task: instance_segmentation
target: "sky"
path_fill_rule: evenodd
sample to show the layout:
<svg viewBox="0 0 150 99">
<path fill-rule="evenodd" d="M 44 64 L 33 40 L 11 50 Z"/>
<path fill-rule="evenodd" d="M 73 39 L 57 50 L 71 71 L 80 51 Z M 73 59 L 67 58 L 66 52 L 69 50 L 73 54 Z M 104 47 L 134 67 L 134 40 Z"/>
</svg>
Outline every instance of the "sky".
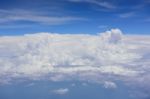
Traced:
<svg viewBox="0 0 150 99">
<path fill-rule="evenodd" d="M 125 32 L 127 34 L 150 34 L 150 27 L 149 29 L 150 21 L 150 1 L 148 0 L 0 0 L 0 35 L 22 35 L 28 33 L 45 32 L 64 33 L 81 34 L 79 33 L 91 34 L 95 34 L 113 28 L 119 28 Z"/>
<path fill-rule="evenodd" d="M 150 99 L 150 20 L 150 0 L 0 0 L 0 99 L 75 99 Z"/>
</svg>

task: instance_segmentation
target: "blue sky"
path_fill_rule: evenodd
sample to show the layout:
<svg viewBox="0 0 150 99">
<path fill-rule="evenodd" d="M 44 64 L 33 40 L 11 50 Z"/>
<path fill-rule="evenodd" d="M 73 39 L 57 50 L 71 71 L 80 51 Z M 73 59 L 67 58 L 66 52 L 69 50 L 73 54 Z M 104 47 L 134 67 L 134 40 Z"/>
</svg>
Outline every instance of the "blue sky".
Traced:
<svg viewBox="0 0 150 99">
<path fill-rule="evenodd" d="M 122 30 L 126 33 L 133 34 L 149 34 L 150 28 L 149 29 L 150 21 L 150 0 L 1 0 L 0 3 L 0 35 L 20 35 L 28 33 L 45 32 L 69 33 L 88 33 L 93 34 L 107 30 L 113 28 L 118 28 Z"/>
<path fill-rule="evenodd" d="M 38 81 L 39 82 L 30 83 L 32 82 L 21 83 L 12 85 L 4 86 L 0 86 L 0 98 L 3 99 L 11 99 L 12 97 L 16 99 L 35 99 L 33 98 L 40 99 L 76 99 L 76 98 L 81 99 L 85 98 L 88 99 L 93 99 L 91 98 L 97 99 L 101 98 L 108 99 L 127 99 L 135 99 L 137 98 L 132 98 L 128 96 L 128 87 L 124 85 L 120 84 L 118 84 L 119 88 L 117 90 L 115 89 L 108 89 L 103 87 L 98 84 L 91 84 L 83 82 L 58 82 Z M 61 95 L 61 93 L 59 96 L 59 93 L 52 93 L 51 94 L 52 90 L 60 88 L 65 88 L 67 87 L 69 91 L 66 93 Z M 74 86 L 71 85 L 74 84 Z M 85 84 L 87 85 L 84 85 Z"/>
<path fill-rule="evenodd" d="M 150 0 L 0 0 L 0 99 L 75 99 L 140 99 L 150 99 L 150 27 Z M 136 35 L 123 35 L 126 34 L 138 34 Z M 67 36 L 63 34 L 67 32 Z M 87 34 L 93 34 L 91 35 L 85 35 Z M 94 35 L 98 33 L 101 34 Z M 42 33 L 47 32 L 49 33 Z"/>
</svg>

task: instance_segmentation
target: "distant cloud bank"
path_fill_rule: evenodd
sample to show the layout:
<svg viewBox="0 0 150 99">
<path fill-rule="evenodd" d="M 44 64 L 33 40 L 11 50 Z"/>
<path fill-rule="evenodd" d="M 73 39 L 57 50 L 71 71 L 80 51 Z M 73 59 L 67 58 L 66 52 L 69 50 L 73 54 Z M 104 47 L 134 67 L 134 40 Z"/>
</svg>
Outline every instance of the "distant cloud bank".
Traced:
<svg viewBox="0 0 150 99">
<path fill-rule="evenodd" d="M 22 36 L 4 36 L 0 37 L 0 84 L 7 84 L 12 83 L 13 80 L 17 81 L 22 78 L 32 80 L 40 80 L 44 79 L 52 81 L 75 80 L 93 82 L 101 84 L 106 88 L 117 88 L 115 81 L 121 81 L 130 86 L 136 86 L 144 89 L 149 89 L 150 87 L 150 75 L 149 71 L 150 59 L 150 36 L 138 35 L 123 35 L 122 31 L 118 29 L 111 29 L 111 30 L 95 35 L 73 34 L 68 34 L 46 33 L 29 34 Z M 68 89 L 60 89 L 54 91 L 55 93 L 64 94 L 68 92 Z M 149 91 L 148 95 L 150 94 L 150 90 Z"/>
</svg>

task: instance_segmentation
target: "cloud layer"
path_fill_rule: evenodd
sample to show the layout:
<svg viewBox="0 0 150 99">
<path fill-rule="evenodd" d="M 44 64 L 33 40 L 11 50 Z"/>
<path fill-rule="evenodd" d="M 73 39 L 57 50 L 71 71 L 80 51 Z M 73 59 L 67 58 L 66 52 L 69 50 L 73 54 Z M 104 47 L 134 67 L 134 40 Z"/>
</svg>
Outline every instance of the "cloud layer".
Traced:
<svg viewBox="0 0 150 99">
<path fill-rule="evenodd" d="M 126 35 L 122 34 L 121 30 L 117 29 L 112 29 L 103 33 L 99 33 L 98 35 L 70 34 L 45 33 L 40 33 L 21 36 L 6 36 L 0 37 L 0 83 L 5 84 L 13 82 L 14 80 L 17 81 L 20 79 L 40 80 L 44 79 L 53 81 L 75 80 L 93 82 L 103 84 L 105 88 L 118 88 L 114 81 L 122 81 L 126 84 L 148 89 L 150 86 L 149 82 L 150 82 L 149 76 L 150 76 L 149 72 L 150 68 L 149 69 L 150 61 L 149 63 L 150 57 L 150 36 Z"/>
</svg>

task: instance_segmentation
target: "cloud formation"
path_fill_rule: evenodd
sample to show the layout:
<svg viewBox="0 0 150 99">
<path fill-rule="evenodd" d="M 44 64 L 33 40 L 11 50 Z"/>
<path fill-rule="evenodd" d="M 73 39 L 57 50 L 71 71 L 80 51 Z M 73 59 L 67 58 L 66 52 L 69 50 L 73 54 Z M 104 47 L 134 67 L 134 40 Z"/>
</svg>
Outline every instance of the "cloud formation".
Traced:
<svg viewBox="0 0 150 99">
<path fill-rule="evenodd" d="M 149 66 L 150 64 L 149 60 L 150 58 L 150 36 L 134 35 L 123 35 L 120 29 L 112 29 L 101 34 L 100 32 L 98 35 L 72 34 L 67 34 L 47 33 L 27 34 L 23 36 L 4 36 L 0 37 L 0 84 L 6 84 L 14 82 L 12 81 L 17 81 L 22 78 L 32 80 L 41 80 L 43 79 L 53 81 L 75 80 L 93 82 L 102 84 L 106 88 L 114 88 L 118 85 L 114 81 L 121 81 L 128 85 L 135 86 L 148 89 L 150 86 L 149 82 L 150 82 L 149 76 L 150 76 L 149 70 L 150 70 Z"/>
<path fill-rule="evenodd" d="M 106 81 L 104 83 L 104 88 L 111 88 L 112 89 L 117 88 L 117 86 L 114 82 Z"/>
</svg>

